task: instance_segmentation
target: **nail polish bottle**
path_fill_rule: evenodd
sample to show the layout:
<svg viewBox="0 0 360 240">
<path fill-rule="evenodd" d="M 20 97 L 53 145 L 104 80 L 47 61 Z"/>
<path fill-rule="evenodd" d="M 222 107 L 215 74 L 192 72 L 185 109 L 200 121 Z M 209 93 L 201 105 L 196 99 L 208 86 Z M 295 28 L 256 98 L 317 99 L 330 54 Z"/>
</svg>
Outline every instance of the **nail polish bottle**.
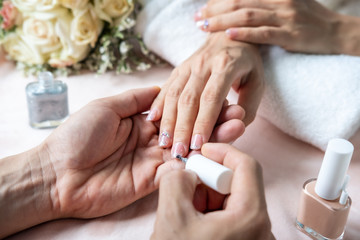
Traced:
<svg viewBox="0 0 360 240">
<path fill-rule="evenodd" d="M 185 169 L 194 171 L 197 175 L 201 181 L 203 183 L 214 190 L 222 194 L 229 194 L 231 189 L 231 185 L 233 176 L 233 171 L 230 169 L 214 161 L 199 154 L 195 154 L 188 158 L 184 158 L 179 155 L 175 156 L 185 163 Z"/>
<path fill-rule="evenodd" d="M 346 187 L 350 178 L 346 173 L 350 163 L 354 148 L 351 143 L 343 139 L 333 139 L 329 141 L 317 179 L 310 179 L 305 182 L 303 186 L 296 222 L 296 225 L 300 230 L 314 239 L 324 240 L 339 239 L 343 239 L 344 231 L 351 205 L 351 199 L 346 191 Z"/>
<path fill-rule="evenodd" d="M 50 128 L 55 127 L 61 124 L 68 114 L 68 104 L 67 85 L 61 81 L 55 80 L 51 72 L 43 72 L 38 75 L 38 81 L 30 83 L 26 86 L 26 91 L 29 115 L 30 122 L 30 126 L 37 128 Z"/>
</svg>

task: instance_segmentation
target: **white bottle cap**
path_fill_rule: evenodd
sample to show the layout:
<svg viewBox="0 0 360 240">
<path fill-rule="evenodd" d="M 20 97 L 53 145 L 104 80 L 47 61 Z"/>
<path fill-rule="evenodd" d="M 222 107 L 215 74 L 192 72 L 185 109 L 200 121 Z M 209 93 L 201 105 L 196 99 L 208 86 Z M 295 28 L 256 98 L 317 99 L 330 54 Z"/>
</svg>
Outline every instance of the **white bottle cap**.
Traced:
<svg viewBox="0 0 360 240">
<path fill-rule="evenodd" d="M 231 183 L 233 174 L 232 170 L 220 164 L 201 155 L 197 154 L 192 156 L 187 160 L 185 168 L 194 171 L 202 182 L 209 187 L 222 194 L 226 194 L 230 193 Z"/>
<path fill-rule="evenodd" d="M 350 162 L 354 149 L 353 145 L 349 141 L 342 139 L 333 139 L 329 141 L 322 164 L 317 180 L 315 188 L 317 195 L 324 199 L 328 200 L 332 200 L 336 199 L 340 196 L 344 182 L 347 170 L 349 166 Z"/>
</svg>

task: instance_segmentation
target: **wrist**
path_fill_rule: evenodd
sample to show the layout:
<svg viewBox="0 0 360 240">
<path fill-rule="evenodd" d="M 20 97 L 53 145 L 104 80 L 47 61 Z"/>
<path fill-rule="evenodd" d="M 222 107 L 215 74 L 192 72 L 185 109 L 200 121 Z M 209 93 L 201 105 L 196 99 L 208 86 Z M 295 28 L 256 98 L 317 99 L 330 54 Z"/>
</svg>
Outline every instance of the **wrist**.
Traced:
<svg viewBox="0 0 360 240">
<path fill-rule="evenodd" d="M 46 152 L 42 146 L 40 146 L 26 152 L 0 160 L 0 209 L 2 213 L 0 216 L 0 238 L 4 237 L 30 227 L 56 218 L 57 214 L 54 198 L 55 199 L 56 194 L 54 191 L 55 175 L 53 174 L 51 165 L 46 156 Z"/>
<path fill-rule="evenodd" d="M 360 18 L 351 16 L 343 15 L 339 14 L 336 23 L 334 38 L 335 38 L 334 50 L 335 54 L 344 54 L 356 56 L 360 56 L 360 47 L 359 43 L 360 39 Z"/>
</svg>

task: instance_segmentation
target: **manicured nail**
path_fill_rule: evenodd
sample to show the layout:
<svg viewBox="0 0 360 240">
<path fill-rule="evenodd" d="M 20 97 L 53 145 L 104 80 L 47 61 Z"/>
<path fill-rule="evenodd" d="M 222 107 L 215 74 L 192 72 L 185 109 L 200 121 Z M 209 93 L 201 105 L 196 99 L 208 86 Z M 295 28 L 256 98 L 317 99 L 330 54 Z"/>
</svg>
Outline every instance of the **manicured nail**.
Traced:
<svg viewBox="0 0 360 240">
<path fill-rule="evenodd" d="M 224 32 L 231 38 L 237 37 L 236 36 L 236 31 L 232 29 L 228 29 Z"/>
<path fill-rule="evenodd" d="M 196 22 L 196 26 L 199 28 L 203 29 L 204 30 L 208 29 L 209 25 L 209 23 L 207 19 L 203 20 L 201 20 Z"/>
<path fill-rule="evenodd" d="M 195 13 L 194 18 L 195 21 L 199 21 L 202 17 L 202 13 L 203 12 L 199 11 Z"/>
<path fill-rule="evenodd" d="M 202 15 L 202 11 L 206 9 L 207 5 L 206 3 L 204 6 L 203 6 L 196 12 L 194 17 L 195 21 L 197 21 L 201 19 L 202 19 L 203 13 Z"/>
<path fill-rule="evenodd" d="M 157 109 L 151 109 L 146 118 L 147 121 L 153 121 L 157 115 L 158 111 Z"/>
<path fill-rule="evenodd" d="M 164 131 L 160 134 L 159 139 L 159 146 L 162 147 L 168 146 L 168 145 L 170 142 L 170 136 L 168 132 L 167 131 Z"/>
<path fill-rule="evenodd" d="M 199 134 L 197 134 L 193 136 L 191 142 L 191 146 L 189 147 L 193 150 L 197 150 L 201 149 L 201 148 L 203 144 L 203 139 L 201 135 Z"/>
<path fill-rule="evenodd" d="M 172 153 L 172 157 L 175 158 L 177 157 L 175 156 L 181 155 L 179 156 L 183 157 L 185 153 L 185 147 L 183 143 L 180 142 L 176 143 L 174 146 L 173 144 Z"/>
</svg>

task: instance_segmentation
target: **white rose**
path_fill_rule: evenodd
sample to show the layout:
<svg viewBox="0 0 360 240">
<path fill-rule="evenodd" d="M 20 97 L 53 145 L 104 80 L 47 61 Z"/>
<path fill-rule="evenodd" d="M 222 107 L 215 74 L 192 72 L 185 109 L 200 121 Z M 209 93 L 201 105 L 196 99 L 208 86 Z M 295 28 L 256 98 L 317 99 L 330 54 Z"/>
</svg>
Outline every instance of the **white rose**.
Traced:
<svg viewBox="0 0 360 240">
<path fill-rule="evenodd" d="M 85 7 L 88 3 L 90 1 L 86 0 L 58 0 L 59 4 L 60 4 L 65 7 L 71 9 L 81 9 Z"/>
<path fill-rule="evenodd" d="M 40 51 L 45 54 L 48 54 L 57 50 L 61 48 L 60 40 L 55 31 L 55 19 L 49 20 L 43 20 L 31 17 L 26 19 L 23 23 L 22 30 L 23 28 L 23 33 L 25 38 L 34 45 L 39 47 Z"/>
<path fill-rule="evenodd" d="M 95 12 L 94 7 L 89 3 L 86 8 L 79 10 L 73 10 L 74 18 L 71 23 L 71 30 L 70 37 L 76 44 L 80 45 L 84 45 L 89 44 L 94 47 L 99 35 L 103 28 L 103 23 L 97 16 Z"/>
<path fill-rule="evenodd" d="M 20 31 L 17 31 L 17 32 L 7 35 L 5 39 L 2 41 L 2 45 L 4 49 L 10 57 L 14 60 L 30 64 L 44 64 L 45 60 L 38 48 L 35 46 L 30 44 Z"/>
<path fill-rule="evenodd" d="M 114 19 L 120 20 L 127 18 L 131 13 L 134 9 L 134 4 L 133 0 L 95 0 L 95 8 L 97 15 L 98 13 L 99 18 L 112 24 Z"/>
<path fill-rule="evenodd" d="M 59 18 L 55 25 L 55 31 L 57 35 L 60 39 L 62 45 L 61 49 L 51 54 L 50 57 L 49 64 L 54 67 L 60 67 L 69 66 L 84 59 L 87 56 L 91 49 L 89 44 L 85 44 L 80 45 L 73 41 L 70 36 L 71 26 L 73 19 L 72 15 L 68 14 L 60 18 Z"/>
<path fill-rule="evenodd" d="M 58 0 L 12 0 L 13 4 L 19 9 L 23 12 L 43 11 L 46 11 L 51 10 L 58 6 Z"/>
</svg>

